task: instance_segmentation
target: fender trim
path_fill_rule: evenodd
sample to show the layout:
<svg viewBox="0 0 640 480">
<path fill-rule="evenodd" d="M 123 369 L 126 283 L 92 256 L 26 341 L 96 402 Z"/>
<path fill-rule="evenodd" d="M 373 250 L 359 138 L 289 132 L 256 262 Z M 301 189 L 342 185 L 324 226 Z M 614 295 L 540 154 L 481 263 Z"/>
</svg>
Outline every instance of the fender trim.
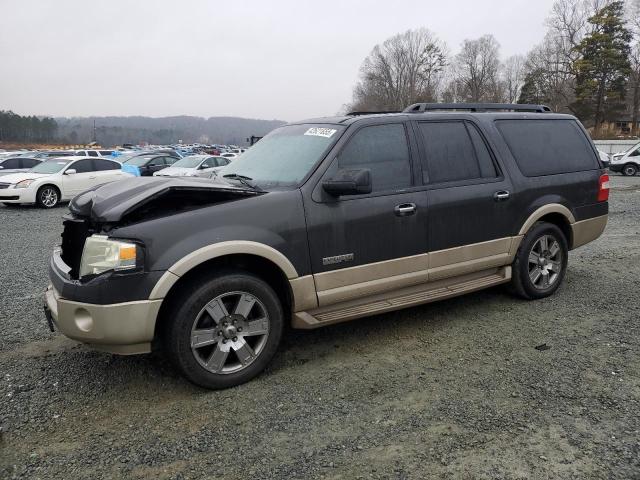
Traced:
<svg viewBox="0 0 640 480">
<path fill-rule="evenodd" d="M 558 213 L 564 216 L 572 226 L 576 222 L 575 217 L 568 208 L 560 204 L 555 203 L 553 204 L 548 204 L 541 207 L 536 210 L 530 215 L 521 228 L 518 235 L 525 235 L 533 225 L 542 217 L 551 213 Z"/>
<path fill-rule="evenodd" d="M 176 262 L 164 273 L 151 292 L 149 299 L 160 299 L 165 297 L 178 279 L 197 266 L 209 260 L 228 255 L 237 254 L 246 254 L 253 255 L 267 259 L 279 267 L 289 280 L 298 278 L 298 274 L 294 266 L 283 254 L 272 247 L 262 243 L 247 241 L 225 241 L 206 246 L 192 252 Z"/>
</svg>

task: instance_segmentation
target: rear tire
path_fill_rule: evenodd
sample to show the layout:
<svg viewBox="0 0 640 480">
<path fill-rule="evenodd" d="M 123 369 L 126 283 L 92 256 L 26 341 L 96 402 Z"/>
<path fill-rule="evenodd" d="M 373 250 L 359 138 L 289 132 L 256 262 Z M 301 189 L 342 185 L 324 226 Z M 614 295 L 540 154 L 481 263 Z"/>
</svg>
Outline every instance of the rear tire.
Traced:
<svg viewBox="0 0 640 480">
<path fill-rule="evenodd" d="M 553 294 L 558 289 L 564 278 L 568 262 L 568 246 L 567 241 L 561 229 L 553 224 L 545 222 L 537 222 L 524 237 L 512 265 L 512 289 L 518 296 L 529 300 L 545 298 Z"/>
<path fill-rule="evenodd" d="M 56 207 L 60 201 L 60 193 L 58 189 L 54 186 L 50 185 L 44 185 L 38 189 L 36 196 L 36 202 L 39 207 L 48 209 Z"/>
<path fill-rule="evenodd" d="M 622 170 L 623 175 L 628 176 L 634 176 L 636 175 L 638 171 L 638 167 L 635 165 L 630 163 L 625 165 Z"/>
<path fill-rule="evenodd" d="M 231 387 L 247 382 L 263 371 L 275 354 L 281 341 L 284 322 L 283 308 L 277 295 L 267 283 L 258 277 L 241 271 L 226 270 L 213 277 L 198 281 L 181 290 L 173 300 L 165 318 L 162 340 L 172 362 L 189 381 L 208 389 L 219 389 Z"/>
</svg>

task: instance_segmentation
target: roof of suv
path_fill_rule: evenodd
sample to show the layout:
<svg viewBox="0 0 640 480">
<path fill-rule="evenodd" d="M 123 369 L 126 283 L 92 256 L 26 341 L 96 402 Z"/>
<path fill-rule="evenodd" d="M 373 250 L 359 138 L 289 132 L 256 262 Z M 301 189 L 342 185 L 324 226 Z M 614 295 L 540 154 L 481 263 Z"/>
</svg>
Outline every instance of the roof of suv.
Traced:
<svg viewBox="0 0 640 480">
<path fill-rule="evenodd" d="M 440 104 L 418 103 L 408 107 L 402 112 L 355 112 L 347 115 L 315 118 L 294 122 L 293 124 L 318 123 L 350 125 L 359 121 L 383 117 L 409 117 L 419 119 L 433 118 L 434 115 L 455 116 L 462 116 L 469 115 L 492 119 L 499 118 L 541 118 L 574 118 L 570 115 L 554 113 L 547 107 L 543 105 L 499 104 L 465 104 L 461 103 L 453 104 Z"/>
</svg>

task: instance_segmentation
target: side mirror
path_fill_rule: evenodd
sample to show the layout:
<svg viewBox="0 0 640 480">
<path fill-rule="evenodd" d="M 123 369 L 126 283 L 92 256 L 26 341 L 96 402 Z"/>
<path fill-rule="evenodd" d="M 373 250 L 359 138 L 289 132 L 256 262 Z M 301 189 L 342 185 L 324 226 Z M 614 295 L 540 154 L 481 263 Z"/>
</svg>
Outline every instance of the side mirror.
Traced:
<svg viewBox="0 0 640 480">
<path fill-rule="evenodd" d="M 69 169 L 64 172 L 66 176 L 67 175 L 72 175 L 77 173 L 78 172 L 74 169 Z"/>
<path fill-rule="evenodd" d="M 326 180 L 322 183 L 323 189 L 328 193 L 333 196 L 350 195 L 354 195 L 371 193 L 372 189 L 371 173 L 369 169 L 342 169 L 337 171 L 333 178 Z"/>
</svg>

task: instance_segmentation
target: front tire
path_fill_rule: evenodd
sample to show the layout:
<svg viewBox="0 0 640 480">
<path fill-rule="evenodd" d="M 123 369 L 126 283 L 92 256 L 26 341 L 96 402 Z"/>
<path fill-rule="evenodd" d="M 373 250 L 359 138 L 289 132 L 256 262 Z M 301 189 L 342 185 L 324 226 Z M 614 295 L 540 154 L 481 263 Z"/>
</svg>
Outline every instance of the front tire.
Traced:
<svg viewBox="0 0 640 480">
<path fill-rule="evenodd" d="M 553 224 L 545 222 L 537 222 L 525 236 L 519 248 L 512 266 L 512 287 L 516 294 L 525 299 L 531 300 L 544 298 L 550 296 L 558 289 L 564 278 L 568 262 L 568 248 L 567 241 L 561 229 Z"/>
<path fill-rule="evenodd" d="M 634 176 L 636 175 L 638 171 L 638 167 L 636 165 L 632 164 L 627 164 L 623 167 L 622 171 L 623 175 L 628 176 Z"/>
<path fill-rule="evenodd" d="M 60 193 L 57 188 L 51 185 L 44 185 L 38 189 L 36 196 L 36 201 L 38 206 L 42 208 L 53 208 L 59 204 L 60 200 Z"/>
<path fill-rule="evenodd" d="M 163 334 L 163 341 L 170 358 L 179 371 L 191 382 L 208 389 L 219 389 L 231 387 L 247 382 L 262 372 L 275 354 L 280 343 L 284 322 L 283 310 L 277 295 L 268 284 L 256 276 L 239 271 L 230 270 L 191 285 L 181 291 L 173 301 L 174 307 L 169 309 Z"/>
</svg>

